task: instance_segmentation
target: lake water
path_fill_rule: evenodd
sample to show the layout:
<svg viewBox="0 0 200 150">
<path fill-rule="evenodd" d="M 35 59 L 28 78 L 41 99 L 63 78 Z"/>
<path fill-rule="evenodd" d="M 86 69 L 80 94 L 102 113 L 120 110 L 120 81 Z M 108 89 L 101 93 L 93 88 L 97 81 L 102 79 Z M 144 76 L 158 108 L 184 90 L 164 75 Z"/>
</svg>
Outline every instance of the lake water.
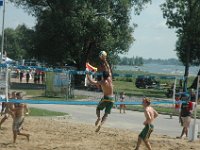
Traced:
<svg viewBox="0 0 200 150">
<path fill-rule="evenodd" d="M 116 66 L 116 69 L 119 70 L 132 70 L 136 71 L 138 70 L 151 73 L 167 74 L 174 75 L 178 75 L 183 76 L 184 74 L 185 67 L 184 66 L 176 65 L 167 65 L 151 64 L 145 64 L 142 66 L 137 66 L 139 67 L 131 66 Z M 189 68 L 189 76 L 196 76 L 200 68 L 200 66 L 197 67 L 195 66 Z"/>
</svg>

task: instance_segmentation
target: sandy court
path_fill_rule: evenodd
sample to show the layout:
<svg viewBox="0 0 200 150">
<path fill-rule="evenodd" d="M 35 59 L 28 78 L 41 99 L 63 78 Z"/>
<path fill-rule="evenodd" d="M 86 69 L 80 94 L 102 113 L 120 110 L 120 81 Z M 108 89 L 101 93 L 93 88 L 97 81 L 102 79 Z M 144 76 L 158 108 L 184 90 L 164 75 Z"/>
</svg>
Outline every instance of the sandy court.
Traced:
<svg viewBox="0 0 200 150">
<path fill-rule="evenodd" d="M 112 150 L 133 150 L 137 140 L 138 131 L 134 132 L 135 131 L 106 128 L 103 127 L 99 133 L 94 133 L 95 126 L 84 124 L 77 123 L 73 122 L 68 118 L 56 117 L 52 118 L 41 118 L 27 117 L 24 124 L 24 129 L 22 132 L 31 134 L 29 143 L 25 137 L 18 136 L 16 145 L 12 143 L 12 135 L 11 126 L 12 120 L 10 117 L 2 126 L 3 130 L 0 130 L 1 137 L 0 144 L 0 149 L 3 150 L 50 150 Z M 169 137 L 163 136 L 158 136 L 153 133 L 151 136 L 151 143 L 154 150 L 190 150 L 188 149 L 198 150 L 200 146 L 200 141 L 190 142 L 185 139 L 177 139 Z M 143 145 L 140 150 L 146 150 Z"/>
</svg>

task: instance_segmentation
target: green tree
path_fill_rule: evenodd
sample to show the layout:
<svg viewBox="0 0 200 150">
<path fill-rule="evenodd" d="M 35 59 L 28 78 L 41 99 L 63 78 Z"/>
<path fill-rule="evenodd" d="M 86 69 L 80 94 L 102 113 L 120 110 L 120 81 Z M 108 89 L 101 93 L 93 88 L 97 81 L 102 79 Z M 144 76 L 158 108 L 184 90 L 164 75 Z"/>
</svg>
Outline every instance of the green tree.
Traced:
<svg viewBox="0 0 200 150">
<path fill-rule="evenodd" d="M 117 55 L 128 51 L 130 44 L 134 41 L 132 34 L 135 26 L 130 26 L 130 12 L 133 7 L 136 14 L 139 14 L 145 4 L 152 0 L 122 0 L 118 1 L 114 0 L 61 0 L 9 0 L 19 6 L 23 7 L 31 14 L 37 18 L 37 23 L 35 29 L 36 33 L 35 40 L 35 48 L 33 52 L 36 58 L 54 64 L 61 63 L 59 64 L 67 63 L 70 61 L 76 62 L 79 69 L 85 68 L 85 62 L 89 60 L 95 63 L 100 51 L 104 50 L 108 52 L 108 57 L 113 64 Z"/>
<path fill-rule="evenodd" d="M 120 60 L 119 66 L 120 65 L 128 65 L 128 61 L 127 57 L 122 57 Z"/>
<path fill-rule="evenodd" d="M 34 31 L 30 29 L 29 29 L 24 25 L 19 25 L 15 28 L 17 29 L 6 28 L 4 32 L 5 39 L 4 40 L 4 52 L 5 50 L 8 56 L 9 57 L 15 60 L 20 60 L 23 58 L 32 58 L 32 54 L 34 47 L 33 39 L 34 35 Z"/>
<path fill-rule="evenodd" d="M 176 49 L 179 59 L 185 66 L 185 71 L 184 75 L 185 79 L 184 84 L 184 91 L 186 90 L 187 86 L 187 81 L 189 73 L 189 68 L 191 64 L 199 64 L 199 48 L 200 48 L 198 43 L 199 41 L 199 37 L 200 37 L 198 33 L 200 32 L 199 28 L 200 14 L 200 5 L 199 0 L 166 0 L 166 2 L 161 5 L 161 8 L 163 12 L 163 17 L 167 20 L 166 24 L 167 24 L 169 28 L 175 28 L 178 38 L 179 38 L 176 45 Z"/>
<path fill-rule="evenodd" d="M 144 58 L 140 57 L 137 56 L 134 61 L 134 64 L 138 66 L 142 66 L 143 64 L 143 59 Z"/>
</svg>

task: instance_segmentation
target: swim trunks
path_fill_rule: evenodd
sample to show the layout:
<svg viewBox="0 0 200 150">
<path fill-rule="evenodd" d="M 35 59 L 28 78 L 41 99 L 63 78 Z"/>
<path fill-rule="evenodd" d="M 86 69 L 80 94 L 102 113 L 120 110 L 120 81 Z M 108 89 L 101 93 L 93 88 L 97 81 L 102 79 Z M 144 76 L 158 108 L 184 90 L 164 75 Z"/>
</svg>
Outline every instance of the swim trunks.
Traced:
<svg viewBox="0 0 200 150">
<path fill-rule="evenodd" d="M 113 106 L 114 101 L 114 97 L 110 96 L 104 96 L 99 103 L 97 107 L 97 109 L 103 110 L 105 107 L 105 113 L 110 114 L 111 112 L 111 110 Z"/>
<path fill-rule="evenodd" d="M 18 117 L 14 118 L 13 122 L 13 126 L 11 127 L 13 127 L 13 131 L 20 132 L 21 127 L 24 121 L 24 116 L 22 117 Z"/>
<path fill-rule="evenodd" d="M 145 125 L 144 129 L 142 131 L 139 135 L 139 137 L 143 139 L 144 140 L 150 139 L 149 138 L 150 136 L 153 131 L 154 127 L 152 124 L 149 124 Z"/>
</svg>

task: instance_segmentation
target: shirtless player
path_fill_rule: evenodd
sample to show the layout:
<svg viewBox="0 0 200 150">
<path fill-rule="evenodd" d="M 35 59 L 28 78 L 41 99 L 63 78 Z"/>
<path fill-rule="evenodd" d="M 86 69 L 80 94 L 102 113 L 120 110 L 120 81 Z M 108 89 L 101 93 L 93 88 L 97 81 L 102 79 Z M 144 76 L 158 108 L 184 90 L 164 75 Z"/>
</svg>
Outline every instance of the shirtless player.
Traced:
<svg viewBox="0 0 200 150">
<path fill-rule="evenodd" d="M 97 121 L 96 119 L 95 125 L 98 126 L 96 130 L 97 133 L 106 120 L 107 116 L 111 113 L 111 110 L 113 106 L 114 100 L 113 92 L 112 75 L 110 67 L 106 59 L 106 56 L 104 56 L 99 58 L 103 61 L 104 66 L 103 77 L 104 78 L 100 81 L 96 81 L 92 79 L 91 78 L 89 74 L 87 72 L 87 77 L 90 83 L 94 84 L 98 86 L 100 85 L 103 91 L 104 96 L 103 97 L 99 103 L 96 109 Z M 102 110 L 105 109 L 105 112 L 102 118 L 100 116 L 100 111 Z M 102 122 L 99 124 L 100 120 Z"/>
<path fill-rule="evenodd" d="M 143 140 L 145 144 L 148 149 L 148 150 L 152 150 L 151 146 L 149 142 L 149 138 L 151 133 L 153 132 L 154 126 L 153 127 L 152 123 L 154 120 L 158 115 L 158 114 L 154 108 L 150 106 L 151 100 L 148 98 L 143 98 L 143 104 L 142 102 L 144 109 L 144 114 L 146 119 L 143 124 L 145 125 L 145 126 L 141 133 L 139 134 L 138 139 L 137 145 L 135 149 L 135 150 L 139 150 L 139 148 L 141 144 L 141 143 Z"/>
<path fill-rule="evenodd" d="M 0 122 L 0 128 L 1 130 L 1 125 L 9 118 L 10 114 L 10 109 L 11 111 L 14 107 L 14 103 L 9 101 L 10 102 L 2 102 L 1 117 L 3 114 L 3 117 Z M 20 92 L 13 91 L 12 94 L 8 93 L 8 99 L 14 100 L 17 99 L 21 99 L 23 98 L 19 96 L 21 96 Z"/>
<path fill-rule="evenodd" d="M 27 105 L 23 103 L 15 103 L 14 106 L 15 104 L 15 108 L 12 110 L 13 122 L 12 128 L 13 132 L 13 143 L 15 143 L 17 138 L 17 135 L 27 136 L 26 137 L 29 142 L 29 139 L 30 135 L 25 133 L 21 133 L 20 131 L 23 123 L 24 121 L 25 115 L 28 115 L 29 113 L 29 111 Z"/>
<path fill-rule="evenodd" d="M 14 110 L 14 104 L 10 102 L 2 102 L 1 117 L 3 114 L 3 117 L 0 122 L 0 130 L 2 125 L 7 119 L 8 119 L 10 115 L 13 117 L 11 111 L 13 108 Z"/>
</svg>

